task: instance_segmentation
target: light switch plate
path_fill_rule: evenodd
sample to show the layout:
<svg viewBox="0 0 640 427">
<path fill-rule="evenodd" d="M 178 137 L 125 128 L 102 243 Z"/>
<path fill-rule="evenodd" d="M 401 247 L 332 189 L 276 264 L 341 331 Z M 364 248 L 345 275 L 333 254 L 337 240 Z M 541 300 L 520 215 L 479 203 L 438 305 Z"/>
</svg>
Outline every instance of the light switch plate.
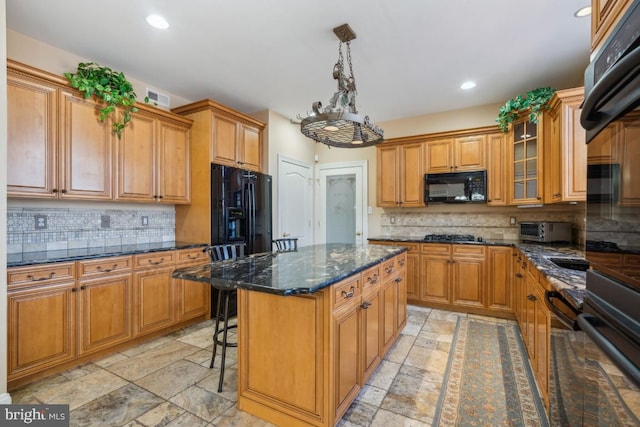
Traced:
<svg viewBox="0 0 640 427">
<path fill-rule="evenodd" d="M 149 224 L 148 216 L 144 215 L 142 216 L 141 217 L 141 225 L 144 226 L 148 226 Z"/>
</svg>

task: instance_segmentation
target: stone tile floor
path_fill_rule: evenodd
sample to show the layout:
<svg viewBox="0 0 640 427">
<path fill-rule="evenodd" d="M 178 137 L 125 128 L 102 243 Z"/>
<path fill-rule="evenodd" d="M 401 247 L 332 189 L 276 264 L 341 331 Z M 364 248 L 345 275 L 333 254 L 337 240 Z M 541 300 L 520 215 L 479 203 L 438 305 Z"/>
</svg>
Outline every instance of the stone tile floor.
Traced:
<svg viewBox="0 0 640 427">
<path fill-rule="evenodd" d="M 223 392 L 217 393 L 220 357 L 216 357 L 216 367 L 209 369 L 212 346 L 213 321 L 206 321 L 104 358 L 27 385 L 11 392 L 13 403 L 61 403 L 70 405 L 71 426 L 176 426 L 267 426 L 272 425 L 236 409 L 237 391 L 236 348 L 228 348 Z M 398 340 L 373 374 L 339 424 L 341 426 L 431 426 L 446 367 L 457 318 L 466 314 L 409 306 L 407 324 Z M 494 319 L 498 323 L 506 320 Z"/>
</svg>

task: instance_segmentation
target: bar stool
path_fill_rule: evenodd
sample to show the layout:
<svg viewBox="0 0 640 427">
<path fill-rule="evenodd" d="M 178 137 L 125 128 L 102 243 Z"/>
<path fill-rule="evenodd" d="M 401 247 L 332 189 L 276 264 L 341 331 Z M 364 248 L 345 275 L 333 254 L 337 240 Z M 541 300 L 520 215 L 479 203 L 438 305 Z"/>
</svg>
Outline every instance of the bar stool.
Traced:
<svg viewBox="0 0 640 427">
<path fill-rule="evenodd" d="M 210 368 L 213 368 L 217 350 L 217 345 L 221 345 L 221 356 L 222 356 L 219 380 L 218 392 L 222 392 L 222 387 L 223 381 L 227 347 L 237 347 L 237 342 L 228 342 L 227 338 L 229 329 L 237 328 L 237 325 L 228 326 L 229 314 L 229 301 L 232 296 L 237 293 L 237 289 L 231 289 L 214 286 L 218 291 L 215 331 L 213 337 L 213 350 Z M 245 243 L 238 244 L 224 244 L 207 246 L 202 250 L 209 255 L 211 261 L 215 262 L 235 260 L 244 257 L 245 249 Z M 221 307 L 224 300 L 224 307 L 221 312 Z M 218 337 L 222 333 L 222 340 Z M 223 325 L 220 324 L 222 320 Z"/>
<path fill-rule="evenodd" d="M 272 240 L 272 244 L 276 246 L 276 252 L 293 252 L 297 251 L 297 238 L 282 238 L 280 239 L 276 239 Z"/>
</svg>

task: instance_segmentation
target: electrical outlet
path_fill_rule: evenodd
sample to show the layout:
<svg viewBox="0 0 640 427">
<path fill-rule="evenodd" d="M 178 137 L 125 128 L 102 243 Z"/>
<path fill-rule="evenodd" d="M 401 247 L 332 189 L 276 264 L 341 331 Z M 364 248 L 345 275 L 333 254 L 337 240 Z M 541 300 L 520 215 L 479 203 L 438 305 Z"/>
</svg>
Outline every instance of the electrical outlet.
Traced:
<svg viewBox="0 0 640 427">
<path fill-rule="evenodd" d="M 141 222 L 142 226 L 148 226 L 149 224 L 148 216 L 144 215 L 145 216 L 141 216 Z"/>
<path fill-rule="evenodd" d="M 514 217 L 510 217 L 509 221 L 510 223 L 510 225 L 516 225 L 516 218 Z"/>
<path fill-rule="evenodd" d="M 34 216 L 35 222 L 34 226 L 36 230 L 40 230 L 47 229 L 47 216 L 42 214 L 37 214 Z"/>
<path fill-rule="evenodd" d="M 108 215 L 101 215 L 101 228 L 109 228 L 110 226 L 110 216 Z"/>
<path fill-rule="evenodd" d="M 396 219 L 395 216 L 396 215 L 391 215 L 389 218 L 390 225 L 391 224 L 395 224 Z"/>
</svg>

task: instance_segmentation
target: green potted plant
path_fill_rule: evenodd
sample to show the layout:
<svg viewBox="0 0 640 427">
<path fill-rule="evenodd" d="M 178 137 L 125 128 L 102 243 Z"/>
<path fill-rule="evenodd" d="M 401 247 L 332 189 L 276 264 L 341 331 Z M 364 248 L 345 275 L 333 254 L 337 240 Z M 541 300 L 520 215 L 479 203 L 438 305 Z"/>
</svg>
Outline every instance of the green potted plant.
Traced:
<svg viewBox="0 0 640 427">
<path fill-rule="evenodd" d="M 100 121 L 103 123 L 107 116 L 115 111 L 117 107 L 121 107 L 123 111 L 122 119 L 113 122 L 113 131 L 120 138 L 125 125 L 131 120 L 131 113 L 137 112 L 137 108 L 134 105 L 136 101 L 136 95 L 131 84 L 126 78 L 122 72 L 118 72 L 93 62 L 79 63 L 76 73 L 64 73 L 65 78 L 69 80 L 71 86 L 77 89 L 84 94 L 85 99 L 95 96 L 107 105 L 100 110 Z M 145 97 L 145 103 L 148 103 L 148 97 Z"/>
<path fill-rule="evenodd" d="M 519 117 L 522 112 L 529 111 L 529 120 L 533 123 L 537 123 L 539 115 L 545 110 L 549 108 L 548 103 L 556 90 L 549 87 L 535 89 L 527 92 L 525 96 L 519 95 L 507 101 L 504 105 L 500 107 L 498 116 L 495 120 L 498 124 L 498 126 L 502 132 L 507 132 L 510 124 Z"/>
</svg>

